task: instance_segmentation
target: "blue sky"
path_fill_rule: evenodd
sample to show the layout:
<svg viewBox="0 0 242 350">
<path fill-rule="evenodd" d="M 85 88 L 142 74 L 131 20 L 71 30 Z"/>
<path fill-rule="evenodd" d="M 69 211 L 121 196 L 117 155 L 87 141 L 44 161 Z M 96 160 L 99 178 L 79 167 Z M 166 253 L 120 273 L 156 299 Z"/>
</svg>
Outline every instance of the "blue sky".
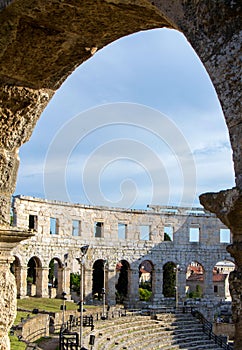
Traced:
<svg viewBox="0 0 242 350">
<path fill-rule="evenodd" d="M 234 186 L 234 178 L 231 149 L 222 111 L 214 89 L 203 66 L 191 47 L 182 34 L 174 30 L 160 29 L 138 33 L 121 39 L 100 50 L 90 59 L 78 68 L 73 73 L 56 93 L 42 115 L 29 142 L 22 146 L 20 150 L 21 162 L 15 194 L 19 194 L 96 205 L 103 205 L 136 208 L 146 208 L 147 204 L 172 205 L 199 205 L 198 196 L 202 192 L 217 191 Z"/>
</svg>

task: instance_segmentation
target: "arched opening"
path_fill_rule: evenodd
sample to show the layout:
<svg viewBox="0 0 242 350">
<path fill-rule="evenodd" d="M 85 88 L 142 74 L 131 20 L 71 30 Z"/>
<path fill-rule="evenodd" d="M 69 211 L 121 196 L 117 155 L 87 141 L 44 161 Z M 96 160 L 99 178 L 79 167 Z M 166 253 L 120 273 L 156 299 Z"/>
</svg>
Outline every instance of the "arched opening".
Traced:
<svg viewBox="0 0 242 350">
<path fill-rule="evenodd" d="M 129 280 L 129 271 L 130 267 L 129 263 L 125 260 L 121 260 L 117 263 L 116 267 L 117 275 L 117 282 L 115 286 L 116 288 L 116 303 L 119 304 L 123 304 L 128 295 Z"/>
<path fill-rule="evenodd" d="M 35 256 L 33 257 L 31 257 L 27 264 L 28 268 L 27 275 L 27 295 L 30 296 L 36 296 L 38 292 L 37 289 L 39 275 L 38 274 L 38 269 L 42 268 L 41 267 L 41 262 L 39 258 Z"/>
<path fill-rule="evenodd" d="M 16 256 L 14 256 L 15 260 L 10 264 L 10 270 L 14 275 L 16 279 L 17 277 L 17 271 L 19 267 L 20 269 L 21 262 L 20 264 L 20 259 Z"/>
<path fill-rule="evenodd" d="M 188 266 L 187 268 L 186 275 L 186 294 L 188 298 L 202 298 L 204 293 L 204 271 L 203 267 L 200 263 L 196 261 L 192 261 Z"/>
<path fill-rule="evenodd" d="M 105 102 L 110 103 L 121 101 L 143 104 L 164 112 L 169 118 L 175 122 L 185 135 L 192 153 L 196 152 L 197 174 L 198 193 L 219 189 L 220 184 L 214 178 L 219 168 L 223 169 L 220 173 L 225 187 L 230 187 L 234 185 L 230 146 L 228 139 L 228 134 L 224 124 L 222 112 L 212 85 L 203 66 L 183 35 L 176 30 L 156 29 L 125 37 L 101 50 L 71 75 L 56 94 L 43 114 L 43 121 L 37 124 L 38 131 L 33 136 L 30 143 L 26 144 L 20 151 L 21 155 L 20 176 L 25 172 L 24 167 L 31 169 L 32 158 L 27 160 L 32 152 L 31 143 L 42 144 L 41 154 L 38 152 L 39 161 L 43 161 L 55 134 L 61 128 L 61 123 L 65 123 L 76 114 Z M 115 131 L 109 126 L 102 135 L 99 129 L 90 133 L 88 142 L 81 142 L 74 147 L 70 158 L 66 160 L 66 181 L 63 186 L 68 187 L 66 191 L 58 186 L 62 180 L 56 181 L 59 176 L 58 172 L 51 178 L 45 178 L 47 183 L 44 189 L 42 178 L 35 177 L 33 187 L 37 187 L 50 199 L 67 200 L 68 195 L 72 202 L 85 202 L 97 205 L 103 204 L 96 198 L 104 200 L 104 196 L 86 195 L 87 186 L 79 182 L 80 177 L 76 174 L 82 172 L 84 162 L 75 162 L 79 158 L 80 150 L 86 149 L 88 155 L 105 142 L 109 141 L 108 134 L 115 138 L 115 132 L 120 136 L 120 129 Z M 119 195 L 117 189 L 123 173 L 128 168 L 139 173 L 140 179 L 134 179 L 135 184 L 138 180 L 138 189 L 144 183 L 150 190 L 140 191 L 134 207 L 144 207 L 152 201 L 150 193 L 152 185 L 147 176 L 135 162 L 128 167 L 122 161 L 112 160 L 102 173 L 103 192 L 109 200 L 109 206 L 116 202 Z M 164 162 L 171 185 L 169 191 L 173 193 L 170 200 L 174 204 L 178 203 L 176 193 L 181 181 L 175 176 L 181 175 L 180 170 L 175 171 L 167 167 L 173 157 L 169 157 L 169 162 Z M 30 194 L 30 184 L 25 175 L 18 182 L 16 192 Z M 148 141 L 151 135 L 145 135 L 125 128 L 126 139 L 131 135 L 137 134 L 138 142 L 141 138 L 149 147 L 153 147 Z M 51 127 L 45 134 L 45 138 L 41 136 L 42 130 L 46 129 L 44 120 L 51 120 Z M 214 128 L 207 128 L 207 115 L 212 115 Z M 195 117 L 199 127 L 191 132 L 191 122 Z M 65 139 L 69 142 L 73 135 L 66 127 Z M 160 185 L 156 192 L 162 194 L 165 187 L 160 177 Z M 206 171 L 206 163 L 210 164 L 210 172 Z M 166 200 L 162 195 L 160 200 L 164 205 Z M 149 48 L 141 51 L 141 47 L 146 47 L 146 42 Z M 203 151 L 206 147 L 206 161 Z M 177 166 L 174 161 L 170 167 Z M 215 141 L 214 135 L 220 135 Z M 131 54 L 130 47 L 135 47 Z M 80 139 L 87 135 L 80 134 Z M 124 60 L 123 67 L 120 57 Z M 198 205 L 198 195 L 195 201 Z M 223 132 L 225 137 L 220 138 Z M 153 152 L 158 155 L 157 149 Z M 101 144 L 96 141 L 101 139 Z M 168 69 L 169 60 L 171 65 Z M 33 188 L 32 194 L 36 192 Z"/>
<path fill-rule="evenodd" d="M 214 267 L 213 268 L 213 290 L 214 296 L 217 300 L 224 301 L 231 301 L 231 297 L 229 289 L 229 274 L 235 269 L 235 265 L 232 261 L 226 260 L 222 260 L 224 261 L 218 261 Z"/>
<path fill-rule="evenodd" d="M 104 284 L 105 278 L 104 280 L 105 268 L 105 264 L 106 260 L 100 259 L 98 261 L 97 259 L 93 265 L 93 277 L 92 281 L 93 283 L 92 290 L 92 294 L 94 299 L 99 301 L 103 299 L 103 288 L 106 288 L 106 284 Z"/>
<path fill-rule="evenodd" d="M 238 22 L 236 17 L 237 5 L 230 6 L 226 3 L 221 4 L 222 9 L 216 17 L 216 2 L 212 5 L 204 4 L 189 3 L 172 3 L 168 6 L 165 2 L 159 2 L 159 9 L 148 1 L 124 5 L 120 3 L 114 5 L 109 2 L 85 2 L 85 11 L 81 5 L 75 8 L 64 3 L 51 2 L 46 6 L 33 8 L 36 14 L 39 9 L 41 16 L 32 16 L 31 7 L 26 11 L 28 4 L 21 1 L 15 6 L 16 2 L 12 2 L 9 8 L 10 15 L 16 11 L 16 16 L 11 17 L 20 25 L 1 25 L 5 33 L 7 27 L 14 32 L 10 34 L 11 40 L 6 40 L 6 50 L 3 46 L 3 53 L 4 75 L 3 83 L 7 88 L 9 96 L 11 95 L 11 87 L 17 91 L 12 97 L 13 101 L 17 100 L 16 96 L 20 95 L 19 99 L 24 100 L 20 91 L 24 90 L 28 92 L 26 107 L 29 111 L 26 120 L 33 112 L 42 108 L 29 108 L 29 104 L 36 105 L 36 100 L 41 101 L 43 95 L 32 98 L 30 90 L 35 93 L 38 89 L 53 89 L 61 84 L 63 80 L 74 67 L 95 52 L 96 47 L 87 47 L 86 42 L 101 47 L 121 36 L 143 29 L 165 26 L 172 27 L 171 23 L 184 29 L 188 38 L 203 56 L 219 91 L 228 117 L 232 118 L 231 124 L 234 131 L 237 125 L 236 114 L 239 99 L 235 92 L 240 91 L 236 87 L 236 68 L 234 71 L 233 58 L 228 65 L 229 59 L 237 52 L 234 38 L 238 38 L 236 26 Z M 240 153 L 239 142 L 239 133 L 231 130 L 231 139 L 233 140 L 237 174 L 237 179 L 241 179 Z M 7 148 L 11 142 L 15 152 L 21 141 L 6 140 L 2 144 Z M 21 139 L 26 125 L 24 124 L 18 133 L 13 132 L 14 138 Z M 25 113 L 22 103 L 17 109 L 21 110 L 20 119 Z M 26 136 L 21 142 L 25 142 L 32 130 L 26 130 Z M 35 114 L 30 120 L 33 127 L 37 118 Z M 5 115 L 12 117 L 7 104 Z M 11 53 L 16 57 L 15 64 L 12 64 Z M 96 23 L 92 18 L 100 18 L 100 22 Z M 25 43 L 26 38 L 30 38 L 31 42 Z M 205 12 L 209 20 L 204 21 Z M 11 190 L 7 189 L 5 193 L 10 194 Z M 228 84 L 224 86 L 223 82 L 228 80 Z M 30 16 L 22 16 L 28 12 Z M 68 31 L 73 35 L 65 35 Z M 62 11 L 64 5 L 67 11 Z M 28 35 L 30 29 L 33 35 Z M 52 27 L 47 27 L 50 22 Z M 228 99 L 231 92 L 232 98 Z M 228 66 L 228 72 L 224 67 Z M 224 56 L 225 60 L 219 59 Z M 69 20 L 75 18 L 74 22 Z M 75 17 L 72 15 L 75 10 Z M 221 45 L 216 44 L 221 41 Z M 13 183 L 9 181 L 11 187 Z M 231 30 L 227 30 L 231 26 Z"/>
<path fill-rule="evenodd" d="M 150 301 L 152 297 L 152 278 L 153 264 L 152 262 L 148 260 L 143 260 L 139 266 L 139 296 L 141 301 Z"/>
<path fill-rule="evenodd" d="M 55 257 L 53 258 L 52 258 L 49 264 L 49 268 L 48 281 L 49 294 L 50 298 L 55 298 L 58 294 L 57 290 L 58 288 L 58 282 L 61 277 L 62 279 L 62 274 L 67 272 L 63 269 L 60 259 L 59 259 Z M 64 278 L 67 276 L 63 276 Z"/>
<path fill-rule="evenodd" d="M 21 267 L 21 263 L 19 257 L 15 256 L 14 255 L 15 259 L 11 264 L 10 267 L 10 271 L 14 274 L 16 283 L 17 291 L 17 297 L 20 298 L 22 293 L 22 284 Z M 23 293 L 26 294 L 26 291 Z"/>
<path fill-rule="evenodd" d="M 163 294 L 165 298 L 174 298 L 176 294 L 176 265 L 174 262 L 170 261 L 163 265 Z"/>
</svg>

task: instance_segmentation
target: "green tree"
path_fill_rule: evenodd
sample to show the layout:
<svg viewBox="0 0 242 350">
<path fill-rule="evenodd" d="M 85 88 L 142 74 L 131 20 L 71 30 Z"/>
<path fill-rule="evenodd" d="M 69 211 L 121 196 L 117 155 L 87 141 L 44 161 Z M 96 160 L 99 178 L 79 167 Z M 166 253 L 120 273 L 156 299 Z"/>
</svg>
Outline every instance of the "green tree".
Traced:
<svg viewBox="0 0 242 350">
<path fill-rule="evenodd" d="M 190 292 L 189 294 L 189 298 L 201 298 L 203 293 L 202 292 L 202 287 L 200 285 L 196 285 L 196 287 L 195 291 Z"/>
<path fill-rule="evenodd" d="M 139 288 L 139 292 L 140 300 L 143 301 L 149 301 L 151 297 L 152 293 L 152 292 L 147 289 L 141 288 Z"/>
<path fill-rule="evenodd" d="M 175 292 L 176 278 L 175 265 L 173 262 L 169 262 L 165 264 L 163 270 L 163 293 L 164 297 L 175 297 Z"/>
<path fill-rule="evenodd" d="M 78 273 L 71 273 L 70 276 L 70 281 L 71 289 L 79 294 L 80 292 L 80 274 Z"/>
</svg>

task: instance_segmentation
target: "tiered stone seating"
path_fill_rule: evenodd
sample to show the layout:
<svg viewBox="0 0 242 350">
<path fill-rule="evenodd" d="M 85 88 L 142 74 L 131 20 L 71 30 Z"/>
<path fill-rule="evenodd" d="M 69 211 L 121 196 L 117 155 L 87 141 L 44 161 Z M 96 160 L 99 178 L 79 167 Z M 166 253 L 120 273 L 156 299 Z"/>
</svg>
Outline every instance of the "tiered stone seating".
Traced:
<svg viewBox="0 0 242 350">
<path fill-rule="evenodd" d="M 212 341 L 208 339 L 208 336 L 203 333 L 201 324 L 189 314 L 164 314 L 157 315 L 156 319 L 147 316 L 136 315 L 107 320 L 102 320 L 95 322 L 95 330 L 91 333 L 95 335 L 95 341 L 94 350 L 112 350 L 110 349 L 121 350 L 125 349 L 132 350 L 154 350 L 158 349 L 167 350 L 221 350 L 221 348 Z M 85 330 L 84 335 L 86 338 L 86 345 L 88 345 L 89 332 Z"/>
</svg>

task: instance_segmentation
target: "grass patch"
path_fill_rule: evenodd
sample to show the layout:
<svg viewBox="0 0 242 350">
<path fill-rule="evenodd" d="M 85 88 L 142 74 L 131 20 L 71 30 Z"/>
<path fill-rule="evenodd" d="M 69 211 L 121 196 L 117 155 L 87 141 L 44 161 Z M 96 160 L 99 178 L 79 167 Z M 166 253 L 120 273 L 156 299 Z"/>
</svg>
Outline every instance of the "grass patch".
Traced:
<svg viewBox="0 0 242 350">
<path fill-rule="evenodd" d="M 11 350 L 24 350 L 26 349 L 26 345 L 25 343 L 18 340 L 17 336 L 13 335 L 15 336 L 10 336 L 10 338 Z"/>
<path fill-rule="evenodd" d="M 30 297 L 31 298 L 21 299 L 17 300 L 17 304 L 18 308 L 24 309 L 32 311 L 34 309 L 39 309 L 39 311 L 59 312 L 60 311 L 60 307 L 63 303 L 63 300 L 59 299 L 42 298 Z M 66 305 L 66 309 L 69 310 L 76 310 L 78 307 L 75 303 L 66 301 L 65 303 Z"/>
<path fill-rule="evenodd" d="M 47 339 L 51 339 L 50 335 L 49 337 L 42 337 L 38 339 L 35 341 L 34 342 L 34 343 L 39 344 L 44 341 L 49 340 Z"/>
<path fill-rule="evenodd" d="M 17 324 L 21 323 L 21 318 L 25 318 L 26 319 L 29 314 L 30 316 L 32 315 L 28 312 L 18 311 L 17 314 L 16 319 L 15 317 L 14 325 L 19 325 Z"/>
</svg>

